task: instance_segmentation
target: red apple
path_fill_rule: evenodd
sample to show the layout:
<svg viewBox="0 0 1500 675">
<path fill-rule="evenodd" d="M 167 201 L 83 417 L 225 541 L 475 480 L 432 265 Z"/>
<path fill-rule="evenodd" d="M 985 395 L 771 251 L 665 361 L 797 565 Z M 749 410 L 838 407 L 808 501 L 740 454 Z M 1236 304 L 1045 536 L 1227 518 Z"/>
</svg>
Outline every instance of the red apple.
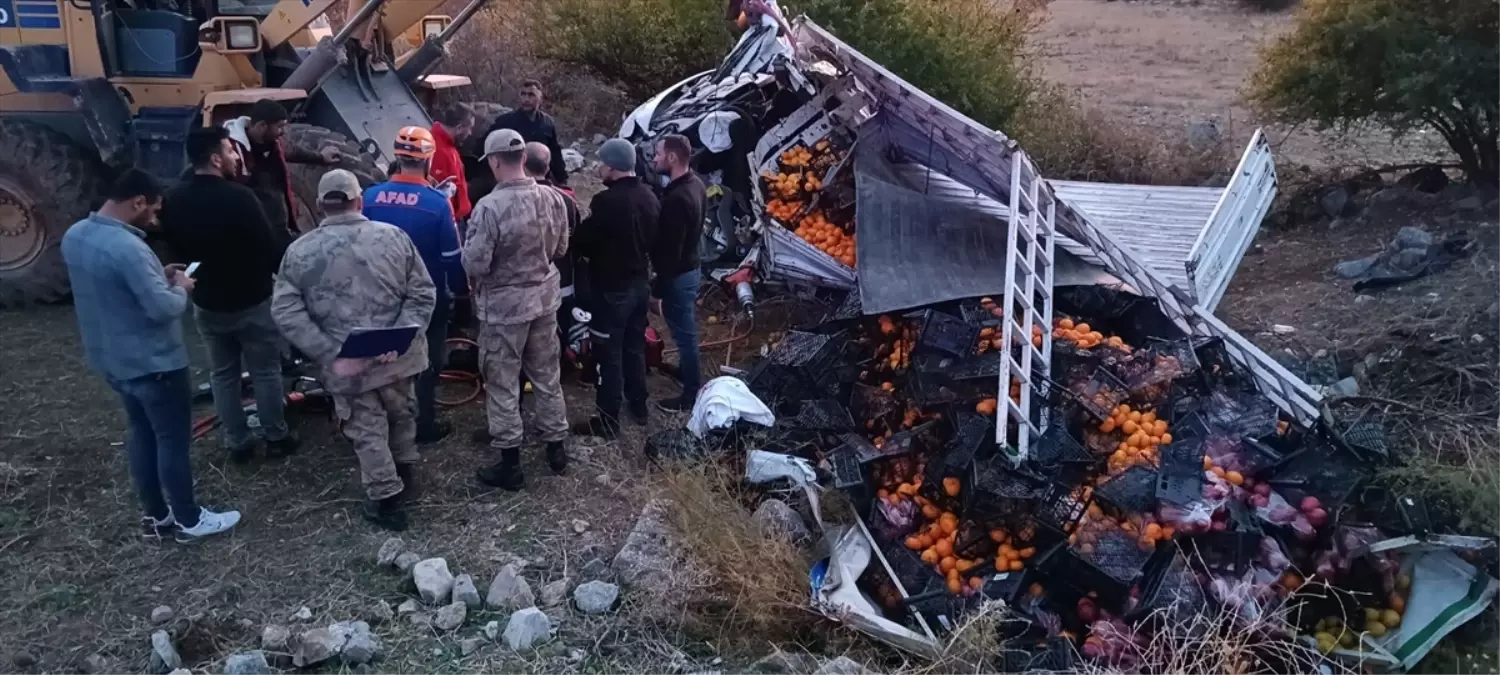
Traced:
<svg viewBox="0 0 1500 675">
<path fill-rule="evenodd" d="M 1320 501 L 1314 496 L 1309 495 L 1302 499 L 1300 505 L 1300 510 L 1305 513 L 1309 513 L 1314 510 L 1321 508 Z"/>
<path fill-rule="evenodd" d="M 1316 528 L 1321 528 L 1327 523 L 1328 515 L 1324 509 L 1320 508 L 1315 508 L 1306 513 L 1306 518 L 1311 525 Z M 1304 499 L 1304 504 L 1307 502 Z"/>
</svg>

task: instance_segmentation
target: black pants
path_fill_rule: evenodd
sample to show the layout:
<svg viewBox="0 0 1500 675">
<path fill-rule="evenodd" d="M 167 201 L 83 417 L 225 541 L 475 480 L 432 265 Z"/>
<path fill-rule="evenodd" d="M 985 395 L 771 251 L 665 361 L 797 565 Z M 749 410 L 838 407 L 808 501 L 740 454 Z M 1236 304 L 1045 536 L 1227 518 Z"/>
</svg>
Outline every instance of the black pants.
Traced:
<svg viewBox="0 0 1500 675">
<path fill-rule="evenodd" d="M 590 322 L 592 344 L 600 369 L 600 381 L 596 393 L 596 405 L 600 414 L 608 419 L 619 420 L 622 397 L 628 402 L 632 411 L 643 413 L 646 409 L 647 396 L 646 387 L 645 333 L 649 296 L 648 284 L 644 280 L 625 287 L 596 293 L 589 304 L 593 318 Z"/>
<path fill-rule="evenodd" d="M 429 352 L 429 368 L 420 375 L 416 384 L 417 410 L 416 422 L 419 433 L 430 430 L 436 422 L 436 388 L 446 360 L 446 343 L 450 312 L 451 300 L 439 296 L 426 332 Z"/>
</svg>

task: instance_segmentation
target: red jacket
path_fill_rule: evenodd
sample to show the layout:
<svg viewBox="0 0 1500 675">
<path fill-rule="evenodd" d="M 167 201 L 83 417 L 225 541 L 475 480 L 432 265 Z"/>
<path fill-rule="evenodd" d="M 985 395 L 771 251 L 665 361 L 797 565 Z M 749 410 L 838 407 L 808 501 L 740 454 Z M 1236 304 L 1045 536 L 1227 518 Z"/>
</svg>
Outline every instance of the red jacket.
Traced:
<svg viewBox="0 0 1500 675">
<path fill-rule="evenodd" d="M 462 221 L 467 218 L 472 208 L 462 159 L 453 138 L 440 123 L 435 123 L 431 130 L 435 144 L 435 153 L 431 162 L 430 175 L 435 183 L 443 181 L 450 177 L 454 178 L 456 190 L 451 202 L 454 217 L 456 221 Z"/>
</svg>

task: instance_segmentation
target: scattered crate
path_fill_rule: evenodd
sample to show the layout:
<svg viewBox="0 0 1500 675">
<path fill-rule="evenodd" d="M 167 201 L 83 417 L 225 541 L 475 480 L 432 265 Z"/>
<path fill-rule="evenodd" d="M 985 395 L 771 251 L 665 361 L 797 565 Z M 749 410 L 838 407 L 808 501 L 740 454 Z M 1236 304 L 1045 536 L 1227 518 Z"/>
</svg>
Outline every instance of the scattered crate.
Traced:
<svg viewBox="0 0 1500 675">
<path fill-rule="evenodd" d="M 856 451 L 852 446 L 845 444 L 836 448 L 827 455 L 833 480 L 833 484 L 836 489 L 848 489 L 862 487 L 864 483 L 864 479 L 860 459 Z"/>
<path fill-rule="evenodd" d="M 838 432 L 846 432 L 854 430 L 855 426 L 849 411 L 835 400 L 830 399 L 801 400 L 798 415 L 782 419 L 781 423 L 789 428 L 819 431 Z"/>
<path fill-rule="evenodd" d="M 1211 571 L 1229 574 L 1241 574 L 1250 568 L 1259 553 L 1263 531 L 1255 514 L 1240 501 L 1229 501 L 1226 506 L 1229 514 L 1226 531 L 1220 532 L 1210 532 L 1180 537 L 1182 551 Z"/>
<path fill-rule="evenodd" d="M 1051 423 L 1038 439 L 1032 455 L 1038 464 L 1045 467 L 1055 467 L 1061 465 L 1091 465 L 1097 463 L 1097 458 L 1080 442 L 1072 436 L 1064 423 Z"/>
<path fill-rule="evenodd" d="M 1167 502 L 1180 506 L 1185 506 L 1201 500 L 1202 496 L 1204 447 L 1208 439 L 1201 438 L 1174 442 L 1161 449 L 1156 496 L 1158 500 Z"/>
<path fill-rule="evenodd" d="M 1093 498 L 1103 506 L 1111 507 L 1121 513 L 1130 514 L 1145 513 L 1155 508 L 1158 471 L 1138 464 L 1100 484 L 1093 490 Z"/>
<path fill-rule="evenodd" d="M 917 350 L 934 351 L 955 356 L 966 356 L 974 352 L 980 328 L 952 315 L 932 309 L 906 315 L 918 323 Z"/>
<path fill-rule="evenodd" d="M 1122 382 L 1103 367 L 1098 367 L 1086 382 L 1068 390 L 1070 395 L 1087 414 L 1097 422 L 1109 417 L 1129 396 L 1128 390 Z"/>
</svg>

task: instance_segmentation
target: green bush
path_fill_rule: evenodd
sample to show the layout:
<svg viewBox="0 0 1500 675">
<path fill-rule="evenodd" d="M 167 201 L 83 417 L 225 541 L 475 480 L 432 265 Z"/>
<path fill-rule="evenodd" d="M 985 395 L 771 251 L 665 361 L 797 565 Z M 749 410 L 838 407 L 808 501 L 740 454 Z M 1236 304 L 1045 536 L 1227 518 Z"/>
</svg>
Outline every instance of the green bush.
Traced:
<svg viewBox="0 0 1500 675">
<path fill-rule="evenodd" d="M 555 0 L 533 3 L 534 10 L 541 12 L 542 38 L 535 46 L 539 55 L 561 62 L 585 66 L 605 77 L 618 82 L 633 96 L 643 99 L 692 74 L 713 68 L 724 58 L 734 39 L 723 20 L 724 2 L 719 0 Z"/>
<path fill-rule="evenodd" d="M 845 41 L 929 93 L 991 127 L 1005 129 L 1031 100 L 1037 84 L 1023 52 L 1030 13 L 999 10 L 989 3 L 918 0 L 795 0 L 785 9 L 789 18 L 804 13 Z M 619 82 L 634 95 L 644 98 L 693 73 L 712 68 L 722 60 L 735 39 L 723 19 L 724 0 L 557 0 L 537 5 L 547 10 L 543 20 L 548 40 L 537 48 L 549 58 L 585 66 Z"/>
<path fill-rule="evenodd" d="M 1298 12 L 1294 29 L 1268 46 L 1262 53 L 1260 66 L 1250 83 L 1250 96 L 1262 111 L 1285 123 L 1313 123 L 1317 128 L 1347 130 L 1362 123 L 1377 123 L 1400 133 L 1426 127 L 1443 136 L 1472 180 L 1488 184 L 1500 181 L 1500 28 L 1500 3 L 1495 0 L 1307 0 Z"/>
</svg>

